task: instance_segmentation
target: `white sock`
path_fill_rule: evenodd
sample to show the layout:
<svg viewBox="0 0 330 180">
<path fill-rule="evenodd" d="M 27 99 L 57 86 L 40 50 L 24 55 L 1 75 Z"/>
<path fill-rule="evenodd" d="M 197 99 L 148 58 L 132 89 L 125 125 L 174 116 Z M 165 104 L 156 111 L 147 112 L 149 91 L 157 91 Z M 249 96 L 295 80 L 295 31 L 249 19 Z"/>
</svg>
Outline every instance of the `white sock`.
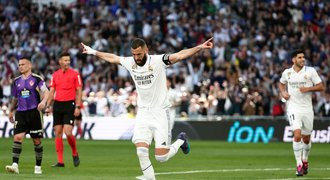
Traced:
<svg viewBox="0 0 330 180">
<path fill-rule="evenodd" d="M 302 164 L 302 142 L 297 142 L 293 141 L 293 149 L 297 165 L 298 166 Z"/>
<path fill-rule="evenodd" d="M 154 170 L 150 160 L 149 157 L 149 149 L 144 147 L 137 147 L 137 153 L 139 160 L 140 166 L 145 178 L 147 178 L 149 180 L 154 180 L 155 178 Z"/>
<path fill-rule="evenodd" d="M 167 154 L 161 155 L 155 155 L 156 160 L 162 163 L 167 161 L 175 155 L 178 151 L 178 150 L 180 147 L 184 142 L 183 140 L 180 139 L 176 140 L 171 146 L 170 144 L 169 151 Z"/>
<path fill-rule="evenodd" d="M 309 144 L 301 143 L 303 144 L 302 147 L 302 159 L 305 163 L 306 162 L 308 161 L 308 157 L 310 152 L 311 146 L 311 142 L 310 140 Z"/>
<path fill-rule="evenodd" d="M 168 153 L 169 158 L 167 159 L 169 159 L 175 155 L 178 151 L 178 150 L 180 147 L 184 142 L 183 140 L 179 139 L 177 139 L 170 147 L 170 151 Z"/>
</svg>

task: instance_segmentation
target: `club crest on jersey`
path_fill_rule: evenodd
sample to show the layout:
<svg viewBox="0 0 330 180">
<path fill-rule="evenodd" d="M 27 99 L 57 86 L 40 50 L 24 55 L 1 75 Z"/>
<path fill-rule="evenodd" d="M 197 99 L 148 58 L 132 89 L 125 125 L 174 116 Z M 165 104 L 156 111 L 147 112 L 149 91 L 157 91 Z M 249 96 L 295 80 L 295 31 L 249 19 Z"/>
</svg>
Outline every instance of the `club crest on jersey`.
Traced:
<svg viewBox="0 0 330 180">
<path fill-rule="evenodd" d="M 306 80 L 308 79 L 308 78 L 306 74 L 304 76 L 305 81 Z"/>
<path fill-rule="evenodd" d="M 29 82 L 30 86 L 33 86 L 34 85 L 34 81 L 32 80 Z"/>
<path fill-rule="evenodd" d="M 149 71 L 153 71 L 153 67 L 150 65 L 149 64 L 148 69 Z"/>
<path fill-rule="evenodd" d="M 132 71 L 135 72 L 141 72 L 146 70 L 147 69 L 143 69 L 143 68 L 139 70 L 137 70 L 137 65 L 135 64 L 133 65 L 132 66 Z M 149 65 L 147 70 L 148 72 L 152 72 L 153 71 L 153 67 L 150 65 Z"/>
<path fill-rule="evenodd" d="M 133 64 L 135 65 L 132 65 L 132 69 L 136 69 L 137 68 L 137 64 Z"/>
<path fill-rule="evenodd" d="M 288 72 L 288 79 L 290 79 L 291 73 L 292 72 Z"/>
</svg>

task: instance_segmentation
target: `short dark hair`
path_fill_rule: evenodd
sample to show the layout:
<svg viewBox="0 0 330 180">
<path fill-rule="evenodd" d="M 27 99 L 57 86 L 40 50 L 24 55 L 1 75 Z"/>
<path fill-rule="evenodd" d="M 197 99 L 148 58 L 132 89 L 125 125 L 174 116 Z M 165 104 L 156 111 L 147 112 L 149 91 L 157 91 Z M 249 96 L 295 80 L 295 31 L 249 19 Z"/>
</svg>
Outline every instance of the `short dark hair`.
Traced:
<svg viewBox="0 0 330 180">
<path fill-rule="evenodd" d="M 64 56 L 69 56 L 70 58 L 70 54 L 67 52 L 62 52 L 61 54 L 60 52 L 59 58 L 62 58 Z"/>
<path fill-rule="evenodd" d="M 134 49 L 138 48 L 139 47 L 145 47 L 146 45 L 145 41 L 143 39 L 137 38 L 133 40 L 131 44 L 131 48 Z"/>
<path fill-rule="evenodd" d="M 303 53 L 305 52 L 301 49 L 297 49 L 297 50 L 292 51 L 291 55 L 291 59 L 297 56 L 298 54 Z"/>
<path fill-rule="evenodd" d="M 22 55 L 20 56 L 18 56 L 17 59 L 20 60 L 25 59 L 29 61 L 31 61 L 30 57 Z"/>
</svg>

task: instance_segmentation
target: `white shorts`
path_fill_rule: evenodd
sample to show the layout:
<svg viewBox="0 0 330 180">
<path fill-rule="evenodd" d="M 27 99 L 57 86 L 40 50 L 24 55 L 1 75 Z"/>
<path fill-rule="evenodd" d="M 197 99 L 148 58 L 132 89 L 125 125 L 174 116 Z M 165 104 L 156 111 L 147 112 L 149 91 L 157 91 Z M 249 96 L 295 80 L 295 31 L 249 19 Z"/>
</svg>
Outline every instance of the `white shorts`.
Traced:
<svg viewBox="0 0 330 180">
<path fill-rule="evenodd" d="M 296 113 L 298 112 L 292 113 L 288 112 L 287 116 L 290 123 L 291 127 L 293 131 L 297 129 L 301 129 L 303 135 L 309 135 L 311 134 L 313 129 L 314 113 L 312 112 Z"/>
<path fill-rule="evenodd" d="M 136 117 L 136 121 L 134 129 L 134 134 L 132 140 L 133 143 L 135 144 L 139 142 L 144 142 L 150 145 L 151 145 L 153 138 L 155 142 L 155 148 L 168 148 L 171 143 L 171 135 L 170 122 L 171 124 L 169 110 L 168 108 L 164 109 L 143 108 L 139 108 Z"/>
</svg>

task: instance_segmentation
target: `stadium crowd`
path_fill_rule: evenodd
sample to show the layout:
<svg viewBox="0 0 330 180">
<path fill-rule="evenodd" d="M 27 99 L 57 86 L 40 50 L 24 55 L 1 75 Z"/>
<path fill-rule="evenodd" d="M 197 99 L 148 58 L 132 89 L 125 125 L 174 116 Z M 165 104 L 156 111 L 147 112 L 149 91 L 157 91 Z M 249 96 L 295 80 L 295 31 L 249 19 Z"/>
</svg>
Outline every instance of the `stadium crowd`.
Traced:
<svg viewBox="0 0 330 180">
<path fill-rule="evenodd" d="M 86 114 L 102 116 L 119 116 L 127 112 L 134 117 L 136 102 L 136 93 L 127 71 L 121 67 L 98 60 L 95 56 L 81 55 L 80 42 L 91 45 L 92 48 L 125 56 L 130 56 L 130 42 L 135 37 L 142 37 L 149 45 L 149 54 L 174 52 L 181 49 L 192 47 L 212 36 L 215 47 L 210 51 L 205 51 L 185 61 L 175 64 L 168 69 L 168 76 L 172 83 L 172 100 L 176 106 L 177 114 L 183 117 L 223 115 L 284 115 L 285 110 L 277 86 L 282 71 L 292 65 L 290 57 L 291 50 L 298 48 L 304 49 L 308 65 L 315 67 L 325 83 L 326 93 L 314 93 L 313 100 L 316 114 L 322 116 L 330 116 L 330 1 L 314 0 L 309 1 L 297 0 L 263 0 L 259 1 L 201 0 L 172 1 L 162 0 L 157 1 L 143 0 L 138 1 L 128 0 L 78 0 L 69 6 L 53 3 L 40 5 L 28 0 L 24 1 L 12 0 L 0 0 L 0 74 L 1 84 L 0 92 L 1 106 L 5 111 L 10 94 L 10 84 L 17 73 L 19 56 L 29 56 L 35 65 L 34 72 L 43 76 L 48 83 L 53 72 L 57 69 L 59 52 L 66 51 L 70 53 L 73 67 L 81 73 L 84 83 L 83 93 Z"/>
</svg>

